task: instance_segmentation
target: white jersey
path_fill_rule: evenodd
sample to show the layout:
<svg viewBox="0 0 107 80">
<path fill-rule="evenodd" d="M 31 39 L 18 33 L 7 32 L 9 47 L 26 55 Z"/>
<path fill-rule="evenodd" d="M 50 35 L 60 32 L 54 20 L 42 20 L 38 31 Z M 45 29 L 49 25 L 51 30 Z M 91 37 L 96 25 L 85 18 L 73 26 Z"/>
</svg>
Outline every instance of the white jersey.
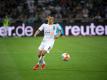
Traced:
<svg viewBox="0 0 107 80">
<path fill-rule="evenodd" d="M 53 25 L 45 24 L 45 23 L 41 25 L 39 29 L 40 31 L 44 30 L 44 36 L 43 40 L 40 45 L 38 49 L 40 50 L 44 50 L 43 49 L 47 51 L 48 54 L 49 52 L 52 48 L 54 44 L 55 39 L 54 38 L 56 34 L 57 29 L 60 30 L 61 30 L 61 28 L 59 24 L 51 24 Z"/>
<path fill-rule="evenodd" d="M 61 30 L 61 28 L 59 24 L 51 24 L 53 25 L 45 24 L 45 23 L 41 25 L 39 29 L 40 31 L 44 30 L 44 36 L 43 40 L 48 41 L 54 41 L 54 38 L 56 34 L 56 30 L 58 29 Z"/>
</svg>

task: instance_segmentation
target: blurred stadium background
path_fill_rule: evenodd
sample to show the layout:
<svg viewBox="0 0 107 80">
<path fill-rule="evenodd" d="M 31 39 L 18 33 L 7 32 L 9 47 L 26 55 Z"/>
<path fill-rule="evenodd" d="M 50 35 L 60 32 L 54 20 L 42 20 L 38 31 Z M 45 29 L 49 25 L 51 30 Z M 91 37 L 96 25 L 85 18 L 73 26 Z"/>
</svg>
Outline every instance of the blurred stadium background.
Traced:
<svg viewBox="0 0 107 80">
<path fill-rule="evenodd" d="M 85 22 L 93 21 L 97 19 L 99 21 L 106 21 L 107 17 L 107 4 L 106 0 L 10 0 L 6 1 L 8 0 L 2 0 L 4 1 L 0 1 L 0 22 L 2 26 L 2 23 L 3 19 L 7 16 L 11 24 L 10 25 L 14 24 L 14 23 L 18 22 L 22 23 L 22 22 L 28 25 L 30 25 L 34 27 L 38 27 L 35 25 L 37 25 L 45 21 L 46 20 L 46 16 L 52 14 L 54 14 L 54 16 L 57 22 L 61 22 L 66 24 L 67 23 L 72 23 L 76 21 Z"/>
<path fill-rule="evenodd" d="M 107 80 L 107 1 L 105 0 L 0 0 L 0 80 Z M 55 45 L 50 54 L 46 56 L 47 67 L 46 70 L 42 71 L 33 71 L 32 68 L 37 61 L 38 60 L 36 55 L 35 54 L 40 43 L 42 39 L 42 37 L 38 37 L 36 38 L 32 37 L 35 31 L 42 23 L 46 22 L 46 17 L 49 15 L 53 15 L 55 18 L 55 22 L 61 24 L 61 25 L 64 30 L 64 34 L 69 34 L 67 36 L 57 39 Z M 87 31 L 86 27 L 91 26 L 91 28 L 94 27 L 90 36 L 90 34 L 86 36 L 79 34 L 77 26 L 80 27 L 82 26 L 80 25 L 84 25 L 84 34 L 86 30 Z M 68 52 L 71 56 L 71 60 L 67 62 L 65 62 L 61 60 L 61 56 L 62 52 Z M 68 26 L 69 29 L 69 25 L 70 26 L 74 27 L 70 33 L 71 28 L 67 33 L 65 33 L 65 28 Z M 11 31 L 9 27 L 13 27 L 14 28 L 11 34 L 10 30 Z M 29 28 L 20 28 L 25 26 Z M 23 35 L 23 31 L 24 29 L 24 33 Z M 93 34 L 96 33 L 98 34 Z"/>
</svg>

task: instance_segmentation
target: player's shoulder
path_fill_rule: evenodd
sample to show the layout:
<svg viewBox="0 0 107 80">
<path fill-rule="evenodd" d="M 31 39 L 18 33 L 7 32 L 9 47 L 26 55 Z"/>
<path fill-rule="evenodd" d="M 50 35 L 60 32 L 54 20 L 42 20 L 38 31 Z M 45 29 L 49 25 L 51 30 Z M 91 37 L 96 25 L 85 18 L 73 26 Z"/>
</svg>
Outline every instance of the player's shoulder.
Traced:
<svg viewBox="0 0 107 80">
<path fill-rule="evenodd" d="M 54 24 L 56 27 L 60 27 L 60 25 L 61 24 L 58 23 Z"/>
<path fill-rule="evenodd" d="M 59 24 L 57 23 L 54 25 L 59 26 Z"/>
<path fill-rule="evenodd" d="M 48 25 L 45 23 L 41 24 L 44 25 Z"/>
<path fill-rule="evenodd" d="M 44 23 L 40 26 L 42 27 L 46 27 L 47 25 L 48 24 Z"/>
</svg>

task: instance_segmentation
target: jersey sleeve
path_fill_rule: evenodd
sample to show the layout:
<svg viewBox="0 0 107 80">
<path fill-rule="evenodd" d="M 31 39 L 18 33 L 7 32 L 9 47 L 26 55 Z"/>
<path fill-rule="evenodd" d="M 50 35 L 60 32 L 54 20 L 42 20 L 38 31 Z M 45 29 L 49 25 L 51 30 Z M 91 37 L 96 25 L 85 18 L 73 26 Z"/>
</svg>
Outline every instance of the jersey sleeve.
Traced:
<svg viewBox="0 0 107 80">
<path fill-rule="evenodd" d="M 61 31 L 61 34 L 64 35 L 64 31 L 61 25 L 59 24 L 57 24 L 57 32 Z"/>
<path fill-rule="evenodd" d="M 57 29 L 62 31 L 61 25 L 57 24 Z"/>
<path fill-rule="evenodd" d="M 44 28 L 44 24 L 42 24 L 39 28 L 39 29 L 41 32 Z"/>
</svg>

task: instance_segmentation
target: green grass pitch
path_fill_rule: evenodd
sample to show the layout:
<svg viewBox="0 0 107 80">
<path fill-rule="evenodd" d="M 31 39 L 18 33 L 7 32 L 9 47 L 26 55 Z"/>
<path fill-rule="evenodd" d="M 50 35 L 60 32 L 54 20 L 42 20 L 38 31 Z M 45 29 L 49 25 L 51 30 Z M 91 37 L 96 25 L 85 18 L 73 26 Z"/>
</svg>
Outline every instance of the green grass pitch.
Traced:
<svg viewBox="0 0 107 80">
<path fill-rule="evenodd" d="M 34 37 L 25 38 L 27 37 L 21 38 L 0 38 L 0 80 L 107 80 L 107 37 L 103 37 L 105 36 L 101 37 L 62 37 L 56 40 L 55 44 L 53 48 L 50 53 L 51 54 L 47 54 L 45 58 L 46 64 L 47 65 L 45 70 L 41 71 L 42 70 L 34 71 L 33 72 L 32 68 L 36 63 L 38 60 L 36 53 L 37 53 L 37 49 L 42 39 L 41 37 L 33 38 Z M 67 52 L 71 55 L 71 59 L 70 60 L 66 62 L 61 60 L 61 55 L 63 52 Z"/>
</svg>

